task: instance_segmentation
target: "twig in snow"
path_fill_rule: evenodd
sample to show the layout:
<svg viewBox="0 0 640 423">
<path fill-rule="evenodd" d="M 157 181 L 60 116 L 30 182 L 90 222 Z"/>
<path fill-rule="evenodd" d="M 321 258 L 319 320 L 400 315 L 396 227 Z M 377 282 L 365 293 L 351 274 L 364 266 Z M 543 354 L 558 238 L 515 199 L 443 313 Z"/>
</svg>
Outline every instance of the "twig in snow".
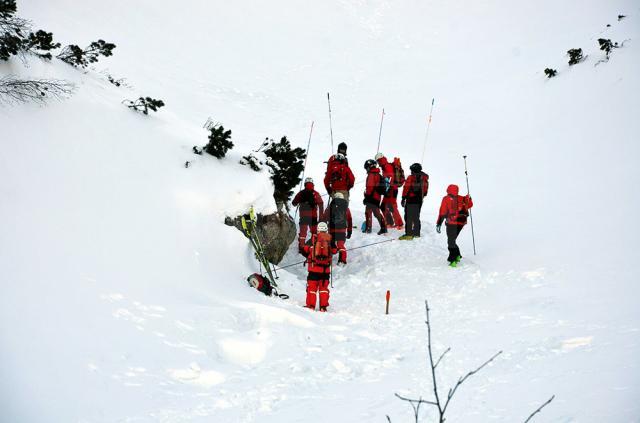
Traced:
<svg viewBox="0 0 640 423">
<path fill-rule="evenodd" d="M 552 396 L 552 397 L 543 404 L 531 414 L 529 416 L 524 422 L 525 423 L 527 423 L 538 413 L 546 406 L 550 403 L 552 402 L 555 397 L 555 395 Z"/>
<path fill-rule="evenodd" d="M 449 389 L 446 400 L 443 405 L 437 384 L 436 371 L 437 367 L 446 355 L 452 348 L 447 348 L 439 357 L 435 362 L 432 348 L 431 331 L 430 310 L 428 306 L 428 301 L 425 302 L 427 333 L 427 343 L 434 395 L 435 400 L 425 400 L 421 397 L 418 399 L 405 398 L 396 393 L 395 396 L 400 399 L 409 403 L 413 409 L 416 423 L 418 423 L 420 406 L 423 404 L 432 405 L 438 409 L 439 423 L 444 423 L 446 419 L 445 414 L 449 405 L 457 390 L 467 379 L 480 371 L 496 359 L 503 351 L 499 351 L 478 367 L 459 378 L 454 387 Z M 387 416 L 389 423 L 391 419 Z"/>
<path fill-rule="evenodd" d="M 0 102 L 3 101 L 7 103 L 21 103 L 34 102 L 44 104 L 51 98 L 59 100 L 69 97 L 75 89 L 75 85 L 64 80 L 52 79 L 20 79 L 13 76 L 7 76 L 0 79 Z"/>
</svg>

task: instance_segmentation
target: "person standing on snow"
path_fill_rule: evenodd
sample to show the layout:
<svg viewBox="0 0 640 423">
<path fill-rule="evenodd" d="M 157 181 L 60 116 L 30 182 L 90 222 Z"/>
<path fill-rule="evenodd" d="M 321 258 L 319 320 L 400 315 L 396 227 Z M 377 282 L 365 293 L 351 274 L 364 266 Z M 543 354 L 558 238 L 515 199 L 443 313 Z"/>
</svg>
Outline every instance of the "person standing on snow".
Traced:
<svg viewBox="0 0 640 423">
<path fill-rule="evenodd" d="M 367 172 L 366 186 L 364 194 L 364 199 L 363 203 L 366 207 L 365 212 L 366 221 L 365 228 L 365 233 L 372 233 L 372 215 L 374 215 L 378 221 L 381 228 L 377 235 L 387 233 L 387 226 L 380 210 L 381 194 L 384 190 L 384 182 L 379 169 L 375 160 L 370 159 L 365 162 L 364 167 Z"/>
<path fill-rule="evenodd" d="M 299 250 L 302 255 L 306 257 L 306 262 L 308 266 L 306 307 L 315 310 L 316 304 L 316 297 L 319 296 L 319 311 L 326 312 L 329 305 L 329 287 L 331 275 L 331 269 L 332 257 L 337 251 L 331 247 L 331 236 L 328 232 L 328 225 L 324 222 L 320 222 L 317 227 L 317 233 L 313 235 L 310 242 L 304 244 Z"/>
<path fill-rule="evenodd" d="M 299 247 L 305 244 L 309 228 L 312 235 L 316 233 L 316 228 L 319 218 L 323 214 L 324 204 L 321 196 L 314 188 L 314 183 L 312 178 L 306 178 L 303 190 L 297 193 L 292 202 L 294 207 L 299 205 Z"/>
<path fill-rule="evenodd" d="M 352 237 L 352 217 L 346 201 L 341 193 L 337 192 L 326 209 L 320 221 L 328 223 L 329 231 L 332 237 L 331 248 L 336 249 L 339 255 L 338 265 L 346 265 L 347 261 L 347 252 L 345 244 L 346 240 Z"/>
<path fill-rule="evenodd" d="M 396 179 L 396 166 L 400 165 L 399 159 L 396 158 L 393 164 L 388 162 L 388 159 L 381 153 L 377 153 L 375 159 L 379 165 L 383 177 L 387 178 L 390 182 L 390 186 L 382 201 L 382 212 L 388 226 L 401 230 L 404 228 L 402 218 L 398 210 L 397 199 L 399 188 L 404 182 Z"/>
<path fill-rule="evenodd" d="M 405 234 L 399 238 L 405 240 L 410 240 L 416 237 L 420 237 L 421 228 L 420 215 L 423 201 L 428 192 L 429 184 L 429 178 L 427 174 L 422 171 L 422 167 L 419 163 L 415 163 L 410 166 L 411 175 L 406 180 L 404 185 L 401 204 L 404 208 L 405 214 Z"/>
<path fill-rule="evenodd" d="M 456 242 L 457 238 L 467 221 L 469 210 L 473 205 L 473 201 L 469 195 L 463 196 L 458 195 L 459 189 L 458 185 L 450 184 L 447 189 L 447 194 L 442 200 L 436 225 L 436 229 L 437 233 L 441 233 L 441 225 L 446 219 L 446 230 L 449 254 L 447 261 L 449 262 L 451 267 L 456 267 L 461 258 L 460 250 Z"/>
<path fill-rule="evenodd" d="M 350 168 L 346 157 L 347 145 L 343 142 L 338 145 L 338 153 L 330 157 L 327 164 L 327 169 L 325 174 L 324 183 L 327 192 L 331 197 L 334 193 L 338 192 L 342 193 L 345 200 L 349 203 L 349 192 L 355 183 L 355 178 Z"/>
</svg>

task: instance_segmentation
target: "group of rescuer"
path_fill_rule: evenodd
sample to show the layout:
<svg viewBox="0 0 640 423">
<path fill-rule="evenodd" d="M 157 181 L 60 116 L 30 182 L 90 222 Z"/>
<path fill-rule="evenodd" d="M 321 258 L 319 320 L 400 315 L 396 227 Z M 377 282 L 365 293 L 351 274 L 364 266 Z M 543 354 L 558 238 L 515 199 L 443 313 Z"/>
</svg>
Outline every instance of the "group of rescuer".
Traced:
<svg viewBox="0 0 640 423">
<path fill-rule="evenodd" d="M 317 192 L 312 178 L 305 178 L 303 189 L 295 195 L 292 205 L 299 208 L 299 231 L 298 244 L 299 252 L 305 257 L 308 268 L 306 307 L 315 309 L 319 297 L 319 311 L 326 311 L 329 304 L 329 290 L 333 256 L 338 254 L 338 266 L 344 266 L 347 262 L 346 240 L 352 237 L 353 225 L 352 217 L 349 207 L 350 192 L 355 184 L 355 177 L 349 165 L 346 142 L 338 145 L 337 153 L 329 157 L 323 183 L 330 199 L 326 209 L 321 195 Z M 423 203 L 429 188 L 429 177 L 422 169 L 421 164 L 415 163 L 410 166 L 410 174 L 406 179 L 399 157 L 391 161 L 379 152 L 374 159 L 366 160 L 364 167 L 367 173 L 364 193 L 365 221 L 362 226 L 363 233 L 372 233 L 374 216 L 379 226 L 378 235 L 387 234 L 390 228 L 406 231 L 399 240 L 412 240 L 421 236 L 420 215 Z M 469 195 L 461 196 L 457 185 L 449 185 L 441 203 L 436 224 L 436 232 L 441 233 L 441 226 L 445 222 L 449 254 L 447 260 L 452 267 L 456 267 L 462 257 L 456 242 L 458 236 L 465 225 L 473 203 Z M 397 199 L 402 188 L 401 205 L 404 209 L 404 223 L 398 208 Z"/>
</svg>

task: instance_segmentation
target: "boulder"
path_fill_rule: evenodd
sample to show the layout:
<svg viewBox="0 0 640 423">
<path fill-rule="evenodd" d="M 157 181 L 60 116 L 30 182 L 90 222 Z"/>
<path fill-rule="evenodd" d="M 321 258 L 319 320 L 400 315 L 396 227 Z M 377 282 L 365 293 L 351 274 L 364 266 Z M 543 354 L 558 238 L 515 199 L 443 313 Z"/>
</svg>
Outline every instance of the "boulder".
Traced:
<svg viewBox="0 0 640 423">
<path fill-rule="evenodd" d="M 273 264 L 279 264 L 288 250 L 290 245 L 295 241 L 297 234 L 297 229 L 293 219 L 285 212 L 282 211 L 267 215 L 257 214 L 257 221 L 256 225 L 259 238 L 262 243 L 266 258 Z M 243 233 L 241 221 L 242 215 L 234 218 L 227 217 L 224 223 L 230 226 L 234 226 Z M 245 218 L 248 220 L 249 216 L 245 214 Z"/>
</svg>

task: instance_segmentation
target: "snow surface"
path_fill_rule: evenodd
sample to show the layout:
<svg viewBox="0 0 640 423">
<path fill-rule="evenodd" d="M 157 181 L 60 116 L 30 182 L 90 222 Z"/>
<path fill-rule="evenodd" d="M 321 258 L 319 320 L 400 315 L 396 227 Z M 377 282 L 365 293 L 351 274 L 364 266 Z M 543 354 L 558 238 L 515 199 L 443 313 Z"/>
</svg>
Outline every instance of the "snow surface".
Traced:
<svg viewBox="0 0 640 423">
<path fill-rule="evenodd" d="M 640 122 L 639 6 L 636 1 L 442 1 L 204 2 L 30 0 L 18 2 L 19 13 L 63 42 L 83 45 L 101 37 L 119 47 L 87 73 L 57 61 L 0 62 L 0 73 L 65 78 L 79 85 L 72 99 L 43 108 L 30 105 L 0 107 L 0 375 L 0 420 L 10 422 L 155 422 L 386 421 L 412 421 L 411 409 L 392 395 L 396 392 L 415 397 L 432 395 L 425 346 L 424 299 L 430 300 L 436 350 L 453 349 L 438 371 L 443 388 L 499 350 L 505 353 L 460 389 L 449 412 L 450 422 L 520 422 L 554 393 L 557 398 L 534 420 L 549 422 L 640 422 L 640 324 L 636 219 Z M 260 296 L 243 282 L 257 267 L 244 237 L 221 222 L 252 204 L 264 212 L 273 210 L 269 177 L 236 164 L 267 137 L 288 136 L 297 146 L 306 146 L 310 122 L 315 121 L 307 175 L 321 180 L 324 162 L 331 152 L 325 93 L 331 91 L 335 142 L 348 141 L 350 159 L 359 181 L 364 177 L 361 163 L 375 153 L 381 107 L 386 110 L 381 151 L 409 163 L 420 160 L 431 97 L 437 99 L 424 165 L 431 178 L 431 191 L 423 212 L 423 238 L 412 243 L 394 242 L 351 252 L 349 266 L 336 272 L 329 314 L 303 310 L 305 275 L 303 267 L 279 272 L 282 289 L 292 296 L 286 301 Z M 472 257 L 469 227 L 461 235 L 464 263 L 458 270 L 445 267 L 446 239 L 433 230 L 437 205 L 449 182 L 464 186 L 462 154 L 468 155 L 479 254 Z M 225 160 L 193 155 L 190 147 L 207 143 L 203 122 L 210 116 L 232 130 L 235 148 Z M 164 99 L 166 107 L 149 116 L 134 114 L 120 102 L 141 95 Z M 612 53 L 610 62 L 594 66 L 604 55 L 596 46 L 599 37 L 630 41 Z M 581 46 L 588 58 L 570 69 L 564 53 Z M 107 68 L 117 78 L 126 77 L 132 88 L 115 88 L 99 72 Z M 358 227 L 362 220 L 358 184 L 351 203 Z M 381 239 L 354 233 L 351 248 Z M 391 290 L 391 315 L 383 315 L 385 290 Z M 542 72 L 548 66 L 560 71 L 549 81 Z M 292 250 L 282 264 L 300 260 Z"/>
</svg>

